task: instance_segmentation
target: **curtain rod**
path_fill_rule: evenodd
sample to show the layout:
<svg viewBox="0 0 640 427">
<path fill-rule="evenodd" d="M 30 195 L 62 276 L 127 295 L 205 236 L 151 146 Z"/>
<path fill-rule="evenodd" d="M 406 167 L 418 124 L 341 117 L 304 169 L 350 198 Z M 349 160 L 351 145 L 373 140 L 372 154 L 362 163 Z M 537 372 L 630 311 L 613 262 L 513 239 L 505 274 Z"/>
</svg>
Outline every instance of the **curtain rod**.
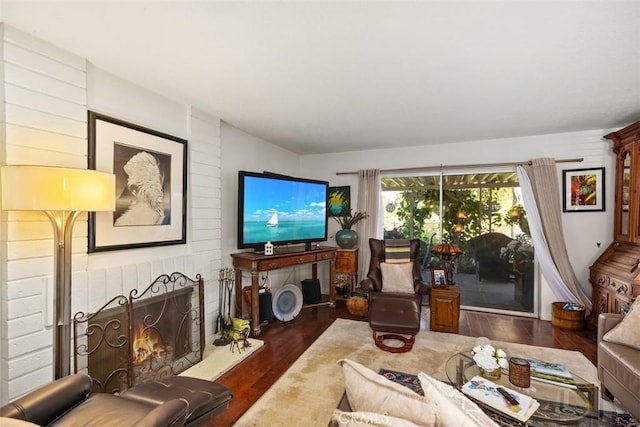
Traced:
<svg viewBox="0 0 640 427">
<path fill-rule="evenodd" d="M 452 165 L 446 165 L 432 166 L 408 168 L 390 169 L 380 170 L 381 173 L 395 173 L 418 172 L 425 172 L 435 170 L 450 169 L 463 169 L 487 167 L 519 166 L 526 164 L 531 165 L 533 161 L 518 162 L 492 163 L 482 164 Z M 574 158 L 572 159 L 559 159 L 554 161 L 557 163 L 570 163 L 574 162 L 581 163 L 585 158 Z M 336 175 L 357 175 L 358 171 L 352 171 L 350 172 L 336 172 Z"/>
</svg>

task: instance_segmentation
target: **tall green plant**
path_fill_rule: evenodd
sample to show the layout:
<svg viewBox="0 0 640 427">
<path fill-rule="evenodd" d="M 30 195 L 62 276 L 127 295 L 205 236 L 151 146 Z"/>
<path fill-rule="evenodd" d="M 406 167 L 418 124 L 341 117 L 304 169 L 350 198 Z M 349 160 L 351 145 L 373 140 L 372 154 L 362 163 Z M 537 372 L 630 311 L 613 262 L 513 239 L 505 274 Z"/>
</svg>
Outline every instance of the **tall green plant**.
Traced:
<svg viewBox="0 0 640 427">
<path fill-rule="evenodd" d="M 427 243 L 432 233 L 438 232 L 439 228 L 430 229 L 426 226 L 433 215 L 437 215 L 443 227 L 443 241 L 455 243 L 464 246 L 466 240 L 491 231 L 497 231 L 506 225 L 511 225 L 516 222 L 526 228 L 526 216 L 523 209 L 517 205 L 513 208 L 519 213 L 516 219 L 504 211 L 510 212 L 514 209 L 509 208 L 512 201 L 513 193 L 510 188 L 461 189 L 449 189 L 443 191 L 443 207 L 442 218 L 439 218 L 439 200 L 440 194 L 438 190 L 406 191 L 401 194 L 397 208 L 396 215 L 401 223 L 397 230 L 406 238 L 412 236 Z"/>
<path fill-rule="evenodd" d="M 402 192 L 396 212 L 396 215 L 401 223 L 397 230 L 406 238 L 413 237 L 424 241 L 428 240 L 427 235 L 427 231 L 424 226 L 427 219 L 430 218 L 433 212 L 433 208 L 429 203 L 429 198 L 425 197 L 425 193 L 415 192 Z"/>
</svg>

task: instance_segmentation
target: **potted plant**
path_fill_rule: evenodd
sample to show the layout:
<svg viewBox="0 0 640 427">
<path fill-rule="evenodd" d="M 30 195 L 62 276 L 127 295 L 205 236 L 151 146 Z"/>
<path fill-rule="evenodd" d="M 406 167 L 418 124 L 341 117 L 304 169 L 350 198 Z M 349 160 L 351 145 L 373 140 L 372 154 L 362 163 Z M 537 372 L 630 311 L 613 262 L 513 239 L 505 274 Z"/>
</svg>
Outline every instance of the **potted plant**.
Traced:
<svg viewBox="0 0 640 427">
<path fill-rule="evenodd" d="M 335 235 L 336 242 L 341 249 L 351 249 L 355 247 L 358 241 L 357 231 L 350 229 L 355 225 L 362 220 L 367 218 L 368 214 L 365 212 L 358 212 L 352 213 L 352 208 L 348 207 L 344 209 L 345 215 L 333 217 L 339 224 L 341 228 Z"/>
</svg>

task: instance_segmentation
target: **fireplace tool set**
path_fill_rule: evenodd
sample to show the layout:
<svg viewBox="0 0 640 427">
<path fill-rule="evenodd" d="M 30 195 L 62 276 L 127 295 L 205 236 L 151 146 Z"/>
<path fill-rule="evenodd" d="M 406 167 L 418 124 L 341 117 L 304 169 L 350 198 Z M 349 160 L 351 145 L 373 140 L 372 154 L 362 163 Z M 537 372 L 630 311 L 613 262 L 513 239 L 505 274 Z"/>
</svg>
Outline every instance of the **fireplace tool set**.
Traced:
<svg viewBox="0 0 640 427">
<path fill-rule="evenodd" d="M 215 340 L 213 344 L 217 346 L 224 346 L 230 344 L 233 352 L 235 347 L 241 352 L 240 342 L 242 342 L 242 349 L 251 346 L 247 339 L 250 331 L 249 321 L 238 318 L 231 318 L 231 307 L 235 282 L 235 270 L 232 268 L 224 268 L 219 270 L 219 308 L 216 323 L 215 334 L 220 333 L 220 337 Z"/>
</svg>

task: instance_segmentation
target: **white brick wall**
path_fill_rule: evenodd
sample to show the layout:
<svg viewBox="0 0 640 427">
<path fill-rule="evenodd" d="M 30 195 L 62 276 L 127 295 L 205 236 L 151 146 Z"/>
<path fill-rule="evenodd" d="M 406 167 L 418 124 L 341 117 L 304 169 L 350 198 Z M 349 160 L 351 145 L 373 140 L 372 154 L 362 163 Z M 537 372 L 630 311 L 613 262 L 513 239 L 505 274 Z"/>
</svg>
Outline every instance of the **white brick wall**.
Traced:
<svg viewBox="0 0 640 427">
<path fill-rule="evenodd" d="M 200 271 L 205 280 L 204 288 L 205 298 L 205 338 L 207 342 L 212 342 L 214 334 L 214 322 L 218 314 L 218 297 L 217 272 L 221 267 L 221 252 L 220 248 L 221 234 L 220 207 L 221 203 L 220 178 L 221 155 L 220 132 L 220 120 L 197 110 L 192 109 L 190 120 L 190 140 L 189 166 L 191 183 L 189 187 L 190 215 L 189 239 L 196 271 Z"/>
<path fill-rule="evenodd" d="M 3 96 L 5 135 L 3 143 L 5 164 L 39 164 L 85 168 L 87 163 L 85 72 L 85 60 L 5 26 L 2 39 L 3 55 Z M 51 294 L 48 287 L 53 268 L 53 239 L 52 226 L 44 214 L 35 212 L 3 212 L 3 251 L 2 258 L 3 282 L 2 319 L 7 328 L 2 328 L 2 359 L 0 363 L 2 373 L 0 393 L 3 400 L 8 400 L 52 379 L 52 334 L 50 316 Z M 84 215 L 74 228 L 74 261 L 76 269 L 87 264 L 79 257 L 86 257 L 86 216 Z M 18 289 L 26 285 L 30 291 L 24 292 Z"/>
<path fill-rule="evenodd" d="M 181 110 L 189 112 L 176 118 L 172 129 L 185 129 L 188 141 L 188 217 L 187 245 L 180 250 L 143 249 L 87 255 L 87 216 L 83 213 L 74 226 L 72 312 L 94 312 L 116 295 L 127 294 L 134 288 L 143 289 L 159 275 L 180 271 L 193 278 L 198 272 L 205 278 L 205 310 L 206 342 L 214 339 L 213 322 L 217 315 L 217 271 L 221 266 L 220 235 L 220 120 L 184 106 Z M 87 91 L 88 67 L 84 59 L 7 26 L 2 26 L 2 113 L 0 119 L 3 125 L 2 153 L 3 164 L 36 164 L 87 168 Z M 37 212 L 3 212 L 1 225 L 2 277 L 0 307 L 0 405 L 52 380 L 53 374 L 52 362 L 53 236 L 52 227 L 45 215 Z M 97 267 L 90 268 L 90 256 L 101 257 Z M 110 87 L 99 87 L 98 93 L 109 93 Z M 148 99 L 163 99 L 156 95 L 150 95 Z"/>
</svg>

